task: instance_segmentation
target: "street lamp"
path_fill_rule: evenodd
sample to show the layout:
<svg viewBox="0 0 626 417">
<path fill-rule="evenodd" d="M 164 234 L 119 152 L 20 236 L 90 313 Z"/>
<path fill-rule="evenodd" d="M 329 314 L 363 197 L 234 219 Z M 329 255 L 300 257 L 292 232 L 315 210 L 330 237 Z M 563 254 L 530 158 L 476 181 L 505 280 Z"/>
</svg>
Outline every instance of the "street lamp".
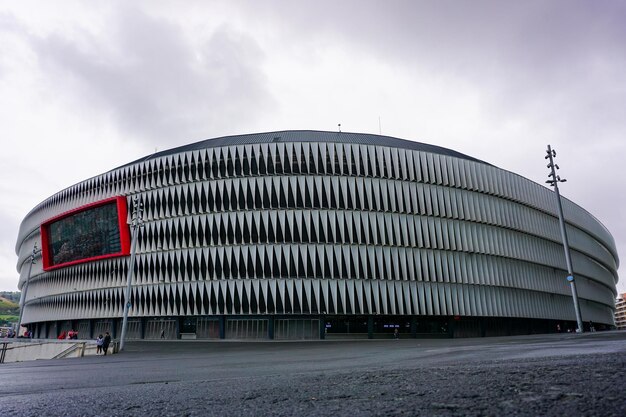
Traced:
<svg viewBox="0 0 626 417">
<path fill-rule="evenodd" d="M 568 273 L 567 279 L 570 284 L 578 327 L 576 332 L 583 333 L 583 325 L 580 310 L 578 296 L 573 271 L 568 240 L 565 225 L 561 199 L 558 186 L 558 182 L 566 182 L 566 179 L 562 179 L 555 173 L 560 167 L 554 163 L 554 159 L 556 156 L 556 151 L 552 149 L 549 144 L 546 153 L 545 159 L 549 159 L 549 164 L 546 166 L 551 169 L 549 176 L 550 179 L 545 182 L 554 187 L 557 202 L 560 228 L 564 249 Z"/>
<path fill-rule="evenodd" d="M 129 265 L 127 276 L 127 284 L 125 296 L 126 303 L 125 304 L 119 350 L 120 351 L 124 350 L 125 339 L 127 330 L 128 316 L 131 305 L 130 297 L 131 293 L 131 285 L 134 271 L 136 252 L 136 246 L 138 235 L 138 229 L 143 227 L 143 205 L 139 200 L 138 196 L 134 196 L 133 200 L 131 218 L 131 227 L 132 231 L 131 240 L 131 249 Z"/>
<path fill-rule="evenodd" d="M 37 248 L 37 243 L 35 243 L 31 255 L 27 259 L 29 263 L 29 267 L 27 277 L 23 289 L 21 293 L 20 302 L 20 312 L 16 330 L 14 337 L 17 338 L 19 334 L 21 326 L 25 304 L 27 292 L 31 275 L 32 270 L 32 266 L 35 262 L 35 258 L 42 250 Z"/>
</svg>

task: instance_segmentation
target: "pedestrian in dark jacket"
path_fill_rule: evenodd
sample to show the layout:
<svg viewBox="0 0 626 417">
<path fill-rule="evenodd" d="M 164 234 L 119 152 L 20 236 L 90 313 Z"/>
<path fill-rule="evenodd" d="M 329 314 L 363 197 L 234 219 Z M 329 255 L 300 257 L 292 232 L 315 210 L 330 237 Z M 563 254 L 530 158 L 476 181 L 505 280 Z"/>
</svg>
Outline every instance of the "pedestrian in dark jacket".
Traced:
<svg viewBox="0 0 626 417">
<path fill-rule="evenodd" d="M 110 332 L 106 332 L 104 338 L 102 348 L 105 356 L 107 354 L 108 348 L 111 342 L 111 337 L 109 333 Z"/>
</svg>

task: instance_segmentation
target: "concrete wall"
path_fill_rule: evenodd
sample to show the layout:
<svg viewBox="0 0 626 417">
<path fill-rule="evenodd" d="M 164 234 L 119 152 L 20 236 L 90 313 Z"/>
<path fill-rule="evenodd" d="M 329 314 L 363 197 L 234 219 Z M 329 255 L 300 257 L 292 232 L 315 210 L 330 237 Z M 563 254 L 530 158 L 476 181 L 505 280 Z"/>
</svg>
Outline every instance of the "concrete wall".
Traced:
<svg viewBox="0 0 626 417">
<path fill-rule="evenodd" d="M 0 351 L 4 359 L 4 363 L 25 361 L 41 359 L 69 358 L 96 355 L 96 346 L 94 341 L 69 341 L 43 340 L 21 341 L 14 341 L 0 340 Z M 111 354 L 115 350 L 114 345 L 108 349 Z"/>
</svg>

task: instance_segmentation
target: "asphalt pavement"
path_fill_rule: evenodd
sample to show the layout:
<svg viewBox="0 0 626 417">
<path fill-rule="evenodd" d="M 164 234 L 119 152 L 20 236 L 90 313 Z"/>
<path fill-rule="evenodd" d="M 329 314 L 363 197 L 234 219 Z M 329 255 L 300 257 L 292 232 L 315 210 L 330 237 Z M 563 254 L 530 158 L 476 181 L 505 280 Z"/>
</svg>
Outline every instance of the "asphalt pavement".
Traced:
<svg viewBox="0 0 626 417">
<path fill-rule="evenodd" d="M 5 364 L 0 365 L 0 416 L 329 416 L 378 416 L 401 415 L 450 416 L 626 416 L 626 399 L 623 388 L 626 375 L 626 331 L 486 338 L 425 340 L 421 339 L 298 342 L 168 341 L 127 343 L 125 351 L 114 355 Z"/>
</svg>

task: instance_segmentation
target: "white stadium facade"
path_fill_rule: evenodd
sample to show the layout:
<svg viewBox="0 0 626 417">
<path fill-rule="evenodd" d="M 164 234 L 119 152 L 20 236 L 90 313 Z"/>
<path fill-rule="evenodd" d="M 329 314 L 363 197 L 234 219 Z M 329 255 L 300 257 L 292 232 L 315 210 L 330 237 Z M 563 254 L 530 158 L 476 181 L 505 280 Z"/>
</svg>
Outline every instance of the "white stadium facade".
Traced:
<svg viewBox="0 0 626 417">
<path fill-rule="evenodd" d="M 55 338 L 66 331 L 77 330 L 83 339 L 108 331 L 120 337 L 128 275 L 132 277 L 127 339 L 180 338 L 215 339 L 308 339 L 358 337 L 390 337 L 395 331 L 402 337 L 456 337 L 544 333 L 577 327 L 553 191 L 525 178 L 453 150 L 385 136 L 341 132 L 283 131 L 216 138 L 160 152 L 71 186 L 40 203 L 23 219 L 16 246 L 23 302 L 23 323 L 38 338 Z M 613 328 L 618 261 L 614 240 L 605 227 L 587 211 L 567 199 L 562 200 L 583 321 L 599 328 Z M 139 228 L 130 227 L 136 197 L 142 207 Z"/>
</svg>

